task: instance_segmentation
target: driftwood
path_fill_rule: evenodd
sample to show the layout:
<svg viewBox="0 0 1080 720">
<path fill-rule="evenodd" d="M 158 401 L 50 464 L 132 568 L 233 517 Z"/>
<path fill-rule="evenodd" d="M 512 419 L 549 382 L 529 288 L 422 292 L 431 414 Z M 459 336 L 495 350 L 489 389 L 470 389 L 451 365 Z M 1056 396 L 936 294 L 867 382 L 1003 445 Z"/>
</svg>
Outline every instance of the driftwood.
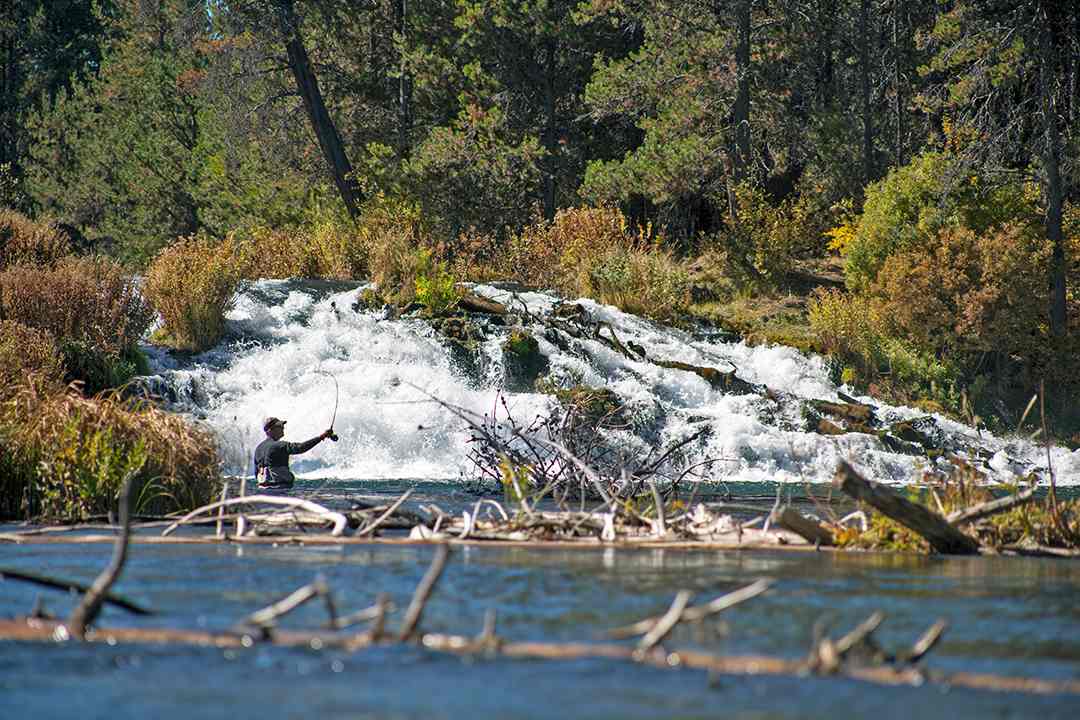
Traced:
<svg viewBox="0 0 1080 720">
<path fill-rule="evenodd" d="M 58 579 L 34 573 L 10 569 L 0 569 L 0 580 L 16 580 L 67 592 L 76 591 L 83 593 L 89 592 L 90 586 L 76 581 Z M 154 612 L 126 598 L 107 592 L 103 597 L 103 602 L 137 615 L 152 615 Z"/>
<path fill-rule="evenodd" d="M 334 525 L 330 535 L 336 537 L 342 535 L 347 524 L 347 519 L 343 514 L 331 511 L 321 506 L 306 500 L 266 495 L 252 495 L 239 497 L 216 502 L 198 508 L 176 521 L 162 532 L 162 536 L 167 536 L 175 530 L 200 515 L 222 507 L 226 507 L 241 504 L 264 504 L 279 505 L 291 508 L 296 508 L 323 516 Z M 238 525 L 244 519 L 241 515 Z M 243 534 L 238 528 L 238 536 Z"/>
<path fill-rule="evenodd" d="M 686 622 L 698 622 L 710 616 L 721 612 L 764 593 L 772 585 L 771 581 L 762 579 L 699 606 L 685 608 L 681 613 L 680 620 Z M 614 639 L 632 637 L 648 633 L 661 621 L 662 617 L 650 617 L 627 626 L 613 629 L 603 634 L 607 637 Z"/>
<path fill-rule="evenodd" d="M 112 586 L 121 574 L 126 558 L 131 527 L 130 510 L 130 496 L 131 486 L 136 473 L 140 470 L 141 466 L 128 473 L 123 483 L 120 496 L 119 509 L 121 530 L 114 545 L 114 550 L 109 564 L 95 580 L 67 619 L 66 628 L 73 638 L 84 639 L 87 627 L 95 621 Z"/>
<path fill-rule="evenodd" d="M 834 539 L 831 531 L 815 519 L 806 516 L 789 506 L 785 506 L 772 512 L 770 519 L 772 523 L 790 530 L 813 544 L 824 546 L 833 545 Z"/>
<path fill-rule="evenodd" d="M 1033 486 L 1018 493 L 983 503 L 951 513 L 946 517 L 948 521 L 956 525 L 968 524 L 1014 508 L 1026 504 L 1034 499 L 1036 488 Z"/>
<path fill-rule="evenodd" d="M 834 486 L 854 498 L 870 505 L 883 514 L 915 532 L 927 540 L 935 551 L 947 554 L 975 554 L 979 552 L 979 543 L 953 526 L 943 517 L 918 504 L 909 501 L 890 488 L 865 479 L 845 462 L 841 461 L 839 465 L 833 482 Z"/>
</svg>

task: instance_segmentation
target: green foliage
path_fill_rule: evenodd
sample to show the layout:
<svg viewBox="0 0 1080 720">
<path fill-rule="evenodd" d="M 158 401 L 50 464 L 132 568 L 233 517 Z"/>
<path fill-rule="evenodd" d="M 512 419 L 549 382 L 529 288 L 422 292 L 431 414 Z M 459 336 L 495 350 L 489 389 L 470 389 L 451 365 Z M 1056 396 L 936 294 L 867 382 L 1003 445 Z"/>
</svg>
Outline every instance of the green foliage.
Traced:
<svg viewBox="0 0 1080 720">
<path fill-rule="evenodd" d="M 431 251 L 421 248 L 418 252 L 415 285 L 415 300 L 422 304 L 429 315 L 437 317 L 449 314 L 456 306 L 462 294 L 456 286 L 455 279 L 444 262 L 433 260 Z"/>
<path fill-rule="evenodd" d="M 61 344 L 59 351 L 68 380 L 81 382 L 84 394 L 91 395 L 107 390 L 122 387 L 137 375 L 149 374 L 148 360 L 138 347 L 128 348 L 119 353 L 106 352 L 84 341 L 68 339 Z"/>
<path fill-rule="evenodd" d="M 763 188 L 744 182 L 735 188 L 733 198 L 738 210 L 738 216 L 724 229 L 700 242 L 705 253 L 715 253 L 722 261 L 727 275 L 741 288 L 769 289 L 778 287 L 792 269 L 796 257 L 820 254 L 822 247 L 821 213 L 816 212 L 810 197 L 802 194 L 777 202 L 770 201 Z"/>
<path fill-rule="evenodd" d="M 541 178 L 538 163 L 543 154 L 536 138 L 507 133 L 503 112 L 497 107 L 489 108 L 471 105 L 464 108 L 451 125 L 434 129 L 421 147 L 417 148 L 406 168 L 407 175 L 428 220 L 452 236 L 467 228 L 474 228 L 484 232 L 500 232 L 505 225 L 520 226 L 529 217 L 535 202 L 535 187 Z"/>
<path fill-rule="evenodd" d="M 880 311 L 864 297 L 846 294 L 836 290 L 817 291 L 809 305 L 808 318 L 820 348 L 832 358 L 840 373 L 838 378 L 862 387 L 874 384 L 894 397 L 909 401 L 917 397 L 927 397 L 951 409 L 958 409 L 960 397 L 956 389 L 959 382 L 959 370 L 950 363 L 918 349 L 909 342 L 889 334 Z"/>
<path fill-rule="evenodd" d="M 1038 209 L 1030 188 L 1017 184 L 991 184 L 969 170 L 955 157 L 946 153 L 928 152 L 916 158 L 906 166 L 892 170 L 886 178 L 867 187 L 863 211 L 854 237 L 847 245 L 845 256 L 845 273 L 848 286 L 857 290 L 867 290 L 889 257 L 899 252 L 915 249 L 924 245 L 946 228 L 962 227 L 980 233 L 999 227 L 1006 222 L 1033 223 L 1038 221 Z"/>
<path fill-rule="evenodd" d="M 178 349 L 200 351 L 212 346 L 222 337 L 225 321 L 223 316 L 232 305 L 241 274 L 241 261 L 233 243 L 218 243 L 203 237 L 192 237 L 181 240 L 157 254 L 147 272 L 144 287 L 145 296 L 161 316 L 163 324 L 157 334 L 158 341 Z"/>
</svg>

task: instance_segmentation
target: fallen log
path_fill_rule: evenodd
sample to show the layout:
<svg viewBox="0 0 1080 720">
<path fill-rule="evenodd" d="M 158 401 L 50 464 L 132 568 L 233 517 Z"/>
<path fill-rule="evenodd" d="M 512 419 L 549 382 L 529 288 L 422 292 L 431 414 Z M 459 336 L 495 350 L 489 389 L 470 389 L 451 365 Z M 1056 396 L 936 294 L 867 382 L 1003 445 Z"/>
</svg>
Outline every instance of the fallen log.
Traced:
<svg viewBox="0 0 1080 720">
<path fill-rule="evenodd" d="M 941 516 L 916 503 L 911 502 L 891 489 L 878 483 L 866 480 L 845 462 L 840 461 L 832 485 L 855 499 L 867 503 L 883 514 L 925 538 L 936 552 L 947 554 L 976 554 L 980 551 L 978 542 L 956 528 Z"/>
<path fill-rule="evenodd" d="M 971 523 L 1014 508 L 1025 504 L 1034 499 L 1036 488 L 1033 486 L 1018 493 L 982 503 L 949 514 L 946 519 L 955 525 L 961 525 Z"/>
<path fill-rule="evenodd" d="M 809 543 L 824 546 L 829 546 L 834 544 L 832 532 L 816 520 L 804 515 L 790 506 L 785 506 L 772 512 L 770 518 L 771 523 L 778 525 L 806 539 Z"/>
</svg>

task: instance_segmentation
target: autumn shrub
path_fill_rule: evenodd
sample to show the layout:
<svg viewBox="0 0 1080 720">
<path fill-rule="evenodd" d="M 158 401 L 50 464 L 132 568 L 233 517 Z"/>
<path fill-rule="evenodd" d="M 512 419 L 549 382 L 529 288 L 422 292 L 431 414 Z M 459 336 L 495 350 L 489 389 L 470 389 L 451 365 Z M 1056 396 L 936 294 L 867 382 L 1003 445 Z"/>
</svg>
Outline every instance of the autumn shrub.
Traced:
<svg viewBox="0 0 1080 720">
<path fill-rule="evenodd" d="M 888 257 L 870 290 L 881 316 L 888 319 L 892 334 L 904 338 L 930 353 L 974 359 L 975 354 L 998 353 L 1019 358 L 1031 358 L 1043 343 L 1049 297 L 1046 273 L 1052 248 L 1037 228 L 1022 223 L 1006 223 L 994 232 L 979 233 L 965 228 L 945 228 L 924 245 Z"/>
<path fill-rule="evenodd" d="M 819 347 L 831 358 L 838 371 L 836 380 L 855 385 L 868 386 L 874 383 L 891 396 L 907 402 L 923 396 L 950 409 L 958 403 L 957 370 L 953 364 L 922 351 L 903 339 L 888 334 L 888 324 L 870 298 L 833 289 L 817 290 L 808 305 L 808 318 Z"/>
<path fill-rule="evenodd" d="M 190 351 L 201 351 L 214 345 L 223 335 L 225 323 L 224 315 L 232 305 L 240 279 L 242 261 L 232 243 L 220 243 L 204 237 L 188 237 L 162 250 L 154 258 L 145 276 L 144 293 L 154 308 L 161 315 L 162 325 L 155 337 L 157 341 L 175 348 Z"/>
<path fill-rule="evenodd" d="M 744 182 L 735 188 L 734 199 L 738 211 L 737 218 L 730 221 L 727 228 L 707 237 L 701 243 L 701 253 L 714 255 L 724 264 L 724 273 L 741 287 L 761 289 L 774 288 L 781 284 L 797 258 L 809 255 L 818 255 L 824 247 L 820 217 L 808 195 L 799 194 L 779 202 L 772 202 L 763 188 Z"/>
<path fill-rule="evenodd" d="M 114 392 L 89 399 L 76 392 L 54 392 L 34 382 L 23 382 L 0 406 L 0 518 L 39 517 L 54 519 L 80 520 L 110 512 L 125 476 L 134 472 L 133 497 L 135 512 L 159 514 L 189 510 L 208 502 L 220 486 L 220 470 L 215 443 L 209 431 L 146 403 L 126 400 Z"/>
<path fill-rule="evenodd" d="M 593 267 L 612 250 L 625 246 L 629 238 L 627 221 L 618 209 L 607 207 L 594 208 L 584 207 L 564 209 L 558 212 L 550 223 L 540 219 L 510 238 L 504 257 L 504 269 L 508 277 L 528 285 L 551 288 L 570 293 L 582 293 L 589 285 L 589 275 Z"/>
<path fill-rule="evenodd" d="M 274 229 L 257 227 L 245 233 L 242 239 L 234 235 L 231 240 L 240 265 L 238 272 L 247 279 L 273 278 L 316 278 L 342 280 L 361 278 L 366 269 L 367 250 L 360 238 L 357 229 L 351 222 L 333 218 L 325 218 L 308 225 Z"/>
<path fill-rule="evenodd" d="M 15 265 L 26 265 L 38 267 L 52 267 L 62 258 L 72 254 L 73 249 L 67 235 L 50 224 L 33 221 L 16 211 L 0 208 L 0 270 Z"/>
<path fill-rule="evenodd" d="M 1029 184 L 992 182 L 976 174 L 948 153 L 928 152 L 915 158 L 907 165 L 893 170 L 883 179 L 866 187 L 863 210 L 845 253 L 845 275 L 849 288 L 867 290 L 888 258 L 894 254 L 917 248 L 949 227 L 967 228 L 981 234 L 1009 223 L 1038 223 L 1038 189 Z"/>
<path fill-rule="evenodd" d="M 65 368 L 58 349 L 52 335 L 46 330 L 30 327 L 11 320 L 0 320 L 0 402 L 9 398 L 19 385 L 31 376 L 36 376 L 43 389 L 57 391 L 63 387 Z"/>
<path fill-rule="evenodd" d="M 672 320 L 687 310 L 690 299 L 690 284 L 688 272 L 668 253 L 656 247 L 640 248 L 625 240 L 622 245 L 611 248 L 603 255 L 594 259 L 582 287 L 577 288 L 579 293 L 618 307 L 625 311 L 659 320 Z"/>
<path fill-rule="evenodd" d="M 67 257 L 60 260 L 53 269 L 17 265 L 0 272 L 0 320 L 7 320 L 50 333 L 63 359 L 68 380 L 83 381 L 87 394 L 120 385 L 143 368 L 143 361 L 137 344 L 153 320 L 153 313 L 134 279 L 118 264 L 108 259 Z"/>
</svg>

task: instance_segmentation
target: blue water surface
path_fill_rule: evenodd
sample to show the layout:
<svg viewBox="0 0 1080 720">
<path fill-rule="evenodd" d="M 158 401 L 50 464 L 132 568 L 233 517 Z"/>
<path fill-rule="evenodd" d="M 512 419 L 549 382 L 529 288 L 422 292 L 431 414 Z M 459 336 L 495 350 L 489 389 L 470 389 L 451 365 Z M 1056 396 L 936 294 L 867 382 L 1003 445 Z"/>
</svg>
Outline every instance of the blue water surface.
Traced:
<svg viewBox="0 0 1080 720">
<path fill-rule="evenodd" d="M 978 691 L 932 685 L 891 688 L 841 678 L 712 676 L 696 670 L 662 670 L 609 660 L 533 661 L 446 656 L 409 646 L 382 647 L 355 652 L 265 647 L 229 650 L 156 645 L 54 644 L 0 642 L 0 718 L 424 718 L 850 718 L 1080 718 L 1080 697 Z M 663 611 L 679 589 L 690 589 L 701 602 L 763 577 L 776 581 L 773 590 L 699 627 L 678 628 L 665 646 L 702 648 L 717 653 L 757 653 L 797 658 L 807 653 L 816 623 L 838 636 L 877 609 L 887 616 L 875 637 L 888 650 L 905 648 L 938 617 L 950 621 L 946 637 L 925 663 L 932 669 L 1080 680 L 1080 563 L 1066 560 L 988 557 L 954 558 L 777 551 L 692 551 L 665 549 L 496 548 L 456 547 L 421 623 L 426 631 L 479 633 L 487 609 L 498 611 L 498 633 L 507 640 L 595 641 L 602 631 Z M 341 613 L 372 605 L 378 593 L 388 592 L 401 615 L 434 553 L 431 546 L 134 545 L 116 591 L 156 610 L 152 617 L 135 617 L 107 607 L 98 623 L 103 626 L 224 629 L 321 574 L 329 583 Z M 0 566 L 89 582 L 107 562 L 111 549 L 107 544 L 0 545 Z M 26 613 L 40 594 L 50 611 L 62 616 L 73 606 L 73 597 L 20 583 L 0 581 L 0 617 Z M 325 620 L 325 609 L 313 602 L 284 619 L 283 627 L 316 628 Z"/>
</svg>

